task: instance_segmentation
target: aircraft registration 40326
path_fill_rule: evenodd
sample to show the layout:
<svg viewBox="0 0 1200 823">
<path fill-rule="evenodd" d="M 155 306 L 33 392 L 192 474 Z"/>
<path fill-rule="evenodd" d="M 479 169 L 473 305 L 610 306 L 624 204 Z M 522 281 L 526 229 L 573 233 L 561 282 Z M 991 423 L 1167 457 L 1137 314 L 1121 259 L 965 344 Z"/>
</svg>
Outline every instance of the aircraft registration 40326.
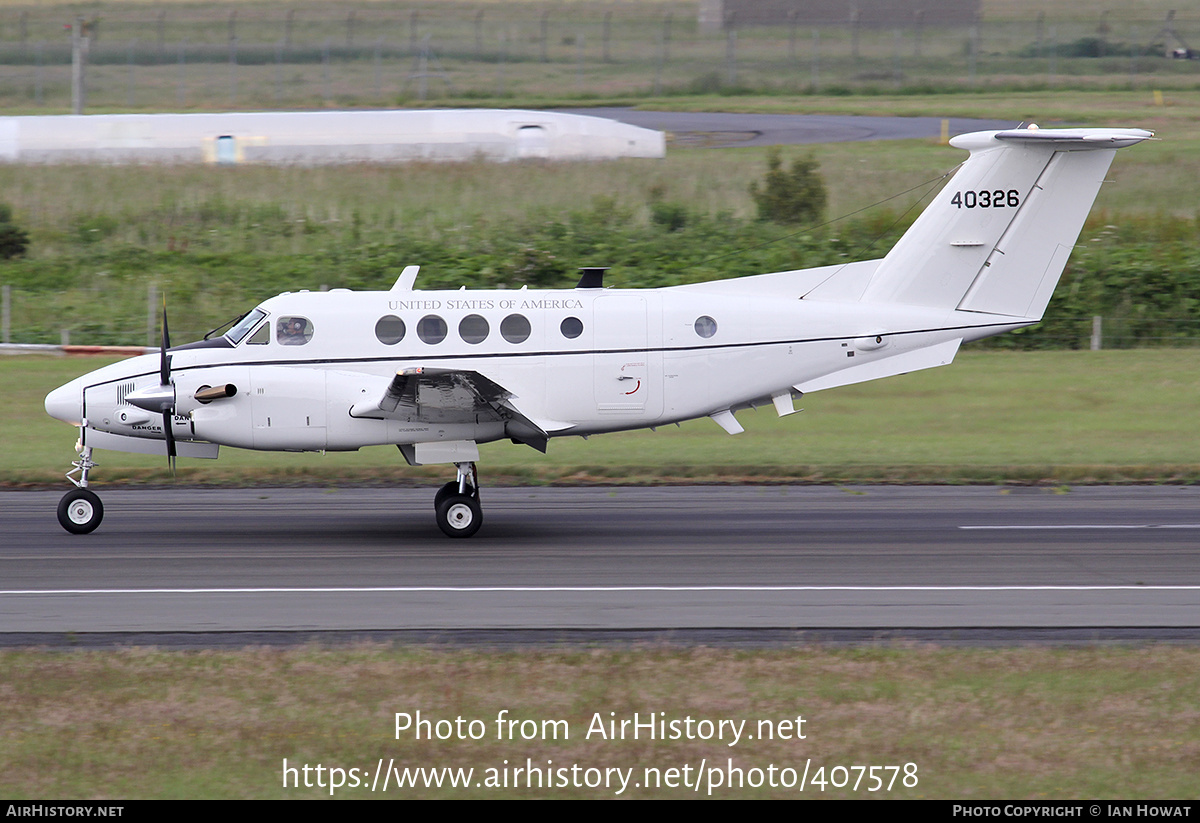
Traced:
<svg viewBox="0 0 1200 823">
<path fill-rule="evenodd" d="M 1153 136 L 1140 129 L 1039 129 L 1035 127 L 960 135 L 950 142 L 971 155 L 884 259 L 648 290 L 603 289 L 602 270 L 587 270 L 574 290 L 415 290 L 416 266 L 406 268 L 389 291 L 290 292 L 265 300 L 219 337 L 171 348 L 164 311 L 162 351 L 103 367 L 52 391 L 44 402 L 49 415 L 79 427 L 78 459 L 68 477 L 75 486 L 58 505 L 59 522 L 71 533 L 90 533 L 103 519 L 101 500 L 88 486 L 95 448 L 215 459 L 220 446 L 283 451 L 352 451 L 368 445 L 395 444 L 409 464 L 454 464 L 458 475 L 435 494 L 436 522 L 449 537 L 473 536 L 483 523 L 477 470 L 478 444 L 506 439 L 544 451 L 552 438 L 659 426 L 707 416 L 732 435 L 742 431 L 734 412 L 767 403 L 786 416 L 800 394 L 949 364 L 961 344 L 1039 322 L 1116 151 Z"/>
</svg>

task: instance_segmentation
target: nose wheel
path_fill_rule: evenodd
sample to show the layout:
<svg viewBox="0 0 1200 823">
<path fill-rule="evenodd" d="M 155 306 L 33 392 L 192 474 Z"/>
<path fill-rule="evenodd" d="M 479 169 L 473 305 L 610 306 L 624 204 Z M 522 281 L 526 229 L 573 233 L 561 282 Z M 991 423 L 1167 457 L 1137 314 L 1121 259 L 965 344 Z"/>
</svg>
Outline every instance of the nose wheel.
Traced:
<svg viewBox="0 0 1200 823">
<path fill-rule="evenodd" d="M 103 506 L 98 495 L 85 488 L 76 488 L 65 495 L 60 501 L 57 512 L 59 522 L 66 531 L 75 534 L 86 534 L 96 529 L 101 523 L 103 516 Z"/>
<path fill-rule="evenodd" d="M 437 493 L 434 501 L 437 523 L 442 532 L 449 537 L 464 538 L 474 535 L 482 525 L 482 511 L 479 498 L 477 473 L 474 463 L 458 463 L 458 479 L 444 485 Z"/>
<path fill-rule="evenodd" d="M 77 487 L 61 498 L 57 511 L 57 516 L 60 524 L 67 531 L 74 534 L 86 534 L 96 529 L 100 524 L 103 517 L 103 506 L 98 496 L 87 488 L 89 471 L 97 464 L 91 459 L 92 447 L 82 446 L 82 432 L 81 443 L 76 445 L 79 452 L 79 460 L 73 462 L 73 469 L 65 476 Z M 77 472 L 78 478 L 74 477 Z"/>
</svg>

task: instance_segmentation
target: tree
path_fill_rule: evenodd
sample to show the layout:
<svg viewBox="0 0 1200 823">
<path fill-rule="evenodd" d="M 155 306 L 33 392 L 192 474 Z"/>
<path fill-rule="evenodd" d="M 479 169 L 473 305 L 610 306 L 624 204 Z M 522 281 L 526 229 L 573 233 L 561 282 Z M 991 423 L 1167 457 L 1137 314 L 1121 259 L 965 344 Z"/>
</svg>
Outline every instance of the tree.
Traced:
<svg viewBox="0 0 1200 823">
<path fill-rule="evenodd" d="M 789 170 L 784 171 L 779 149 L 773 146 L 768 150 L 767 159 L 768 169 L 761 183 L 755 182 L 750 185 L 749 192 L 757 206 L 759 219 L 789 224 L 816 223 L 820 221 L 827 203 L 827 193 L 815 159 L 810 156 L 793 160 Z"/>
</svg>

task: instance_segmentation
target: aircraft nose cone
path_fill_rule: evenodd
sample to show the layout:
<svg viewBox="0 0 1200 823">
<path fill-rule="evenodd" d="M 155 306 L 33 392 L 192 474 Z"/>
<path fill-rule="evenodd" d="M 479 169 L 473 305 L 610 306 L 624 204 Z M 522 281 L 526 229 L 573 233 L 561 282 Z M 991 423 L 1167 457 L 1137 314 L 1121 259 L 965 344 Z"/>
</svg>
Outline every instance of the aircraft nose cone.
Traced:
<svg viewBox="0 0 1200 823">
<path fill-rule="evenodd" d="M 82 414 L 82 408 L 81 395 L 77 383 L 69 383 L 54 390 L 48 394 L 45 400 L 45 409 L 50 416 L 76 426 L 80 425 Z"/>
</svg>

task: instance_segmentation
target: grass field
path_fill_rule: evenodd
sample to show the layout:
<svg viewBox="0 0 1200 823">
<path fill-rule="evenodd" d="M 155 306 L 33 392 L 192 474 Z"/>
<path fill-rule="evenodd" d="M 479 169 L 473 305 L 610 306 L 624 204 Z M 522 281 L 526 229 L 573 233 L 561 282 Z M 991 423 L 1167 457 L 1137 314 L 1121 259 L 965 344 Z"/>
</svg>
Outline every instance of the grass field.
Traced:
<svg viewBox="0 0 1200 823">
<path fill-rule="evenodd" d="M 1200 480 L 1200 441 L 1194 435 L 1195 410 L 1200 402 L 1200 350 L 1134 350 L 1107 352 L 963 352 L 952 366 L 805 396 L 803 414 L 779 420 L 770 408 L 739 413 L 747 432 L 731 438 L 706 419 L 664 429 L 552 441 L 547 456 L 504 442 L 483 447 L 481 472 L 486 482 L 644 483 L 690 481 L 721 482 L 982 482 L 986 483 L 1193 482 Z M 92 358 L 13 357 L 0 360 L 0 382 L 13 389 L 0 395 L 0 440 L 6 444 L 0 482 L 15 485 L 59 483 L 73 456 L 74 430 L 46 416 L 41 405 L 50 389 L 106 362 Z M 429 483 L 445 474 L 444 467 L 408 468 L 393 447 L 374 447 L 354 453 L 285 454 L 225 449 L 219 461 L 181 460 L 179 483 L 324 483 L 328 482 Z M 94 483 L 169 481 L 163 459 L 100 451 Z"/>
<path fill-rule="evenodd" d="M 0 652 L 0 793 L 9 800 L 56 798 L 503 798 L 710 797 L 707 783 L 694 790 L 696 775 L 715 780 L 711 769 L 741 768 L 744 782 L 767 782 L 768 769 L 792 787 L 721 786 L 710 791 L 715 798 L 878 798 L 1156 800 L 1193 798 L 1200 755 L 1200 650 L 1184 648 L 947 650 L 926 647 L 835 649 L 808 647 L 771 651 L 655 648 L 519 651 L 405 650 L 365 645 L 351 648 L 178 653 L 139 649 L 111 652 Z M 635 712 L 665 720 L 744 720 L 753 740 L 634 740 L 586 739 L 593 720 L 632 719 Z M 494 768 L 499 788 L 396 789 L 372 794 L 369 787 L 380 759 L 384 768 L 474 768 L 473 785 Z M 429 721 L 480 720 L 482 740 L 415 740 L 411 731 L 396 732 L 396 712 L 416 714 Z M 520 721 L 559 720 L 558 739 L 534 739 L 496 740 L 496 719 L 503 709 Z M 566 767 L 567 787 L 514 788 L 513 768 Z M 633 770 L 628 789 L 571 786 L 573 765 L 579 782 L 599 778 L 585 769 Z M 649 768 L 676 769 L 676 787 L 638 788 Z M 804 739 L 760 739 L 759 720 Z M 870 773 L 854 766 L 893 767 L 875 772 L 893 787 L 870 792 Z M 342 788 L 330 792 L 330 768 L 342 769 Z M 808 762 L 809 783 L 802 793 L 796 785 Z M 284 789 L 284 759 L 297 773 Z M 689 787 L 679 786 L 684 767 L 691 769 Z M 318 787 L 317 763 L 326 770 Z"/>
</svg>

